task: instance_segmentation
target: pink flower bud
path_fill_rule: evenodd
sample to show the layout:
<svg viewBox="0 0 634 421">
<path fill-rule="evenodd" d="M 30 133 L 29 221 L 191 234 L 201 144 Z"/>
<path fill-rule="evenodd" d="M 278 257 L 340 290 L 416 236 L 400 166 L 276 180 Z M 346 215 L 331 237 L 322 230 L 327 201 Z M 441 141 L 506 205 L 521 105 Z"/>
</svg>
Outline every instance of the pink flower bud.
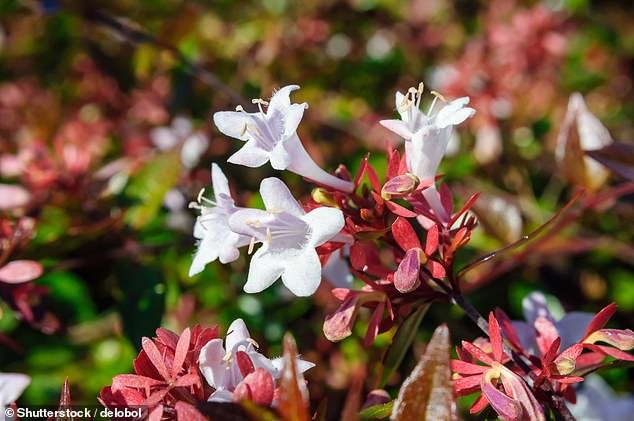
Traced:
<svg viewBox="0 0 634 421">
<path fill-rule="evenodd" d="M 420 284 L 419 276 L 420 272 L 421 258 L 422 250 L 418 249 L 411 249 L 406 252 L 405 258 L 400 263 L 397 270 L 394 275 L 394 285 L 398 291 L 405 293 L 409 292 L 417 288 Z"/>
<path fill-rule="evenodd" d="M 419 178 L 415 174 L 407 173 L 395 177 L 386 182 L 381 191 L 381 195 L 383 199 L 388 200 L 392 198 L 396 198 L 408 196 L 410 194 L 419 186 L 420 182 Z"/>
</svg>

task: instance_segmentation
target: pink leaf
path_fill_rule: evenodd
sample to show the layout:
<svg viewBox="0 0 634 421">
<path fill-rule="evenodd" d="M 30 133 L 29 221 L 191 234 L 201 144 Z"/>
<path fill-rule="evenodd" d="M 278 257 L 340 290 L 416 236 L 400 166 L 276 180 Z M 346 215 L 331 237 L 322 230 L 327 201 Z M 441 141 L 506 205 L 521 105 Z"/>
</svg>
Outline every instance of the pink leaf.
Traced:
<svg viewBox="0 0 634 421">
<path fill-rule="evenodd" d="M 146 337 L 142 338 L 142 347 L 145 352 L 155 368 L 156 368 L 159 374 L 165 379 L 170 379 L 170 377 L 162 355 L 156 346 L 153 341 Z"/>
<path fill-rule="evenodd" d="M 463 375 L 469 375 L 480 374 L 488 370 L 490 367 L 474 364 L 460 360 L 451 360 L 451 368 L 453 372 Z"/>
<path fill-rule="evenodd" d="M 427 232 L 427 236 L 425 246 L 425 255 L 430 256 L 437 250 L 439 242 L 439 230 L 438 225 L 434 224 Z"/>
<path fill-rule="evenodd" d="M 0 184 L 0 210 L 8 210 L 23 207 L 29 203 L 31 196 L 29 192 L 23 187 L 16 185 L 4 184 Z"/>
<path fill-rule="evenodd" d="M 380 302 L 375 309 L 371 316 L 365 338 L 364 339 L 364 345 L 367 349 L 371 346 L 379 332 L 379 328 L 385 309 L 385 302 Z"/>
<path fill-rule="evenodd" d="M 499 325 L 493 313 L 494 312 L 490 312 L 488 317 L 489 327 L 489 336 L 491 343 L 494 359 L 497 361 L 502 361 L 503 355 L 503 347 L 502 338 Z"/>
<path fill-rule="evenodd" d="M 421 249 L 422 247 L 419 239 L 414 229 L 411 225 L 406 219 L 402 217 L 398 217 L 394 222 L 391 227 L 394 238 L 403 251 L 407 251 L 414 248 Z"/>
<path fill-rule="evenodd" d="M 477 346 L 463 340 L 462 345 L 463 349 L 473 356 L 473 357 L 482 362 L 486 364 L 492 364 L 494 361 L 490 356 Z"/>
<path fill-rule="evenodd" d="M 397 270 L 394 274 L 394 285 L 399 292 L 403 293 L 407 293 L 417 288 L 420 284 L 419 278 L 420 270 L 420 249 L 409 249 L 404 258 L 400 263 Z"/>
<path fill-rule="evenodd" d="M 172 378 L 176 378 L 182 368 L 184 362 L 186 358 L 190 343 L 191 336 L 191 332 L 189 328 L 186 328 L 182 333 L 178 341 L 175 352 L 172 369 Z"/>
<path fill-rule="evenodd" d="M 591 334 L 597 330 L 602 329 L 613 315 L 616 311 L 617 307 L 615 303 L 611 303 L 600 311 L 594 317 L 590 322 L 587 328 L 583 339 L 587 338 Z"/>
</svg>

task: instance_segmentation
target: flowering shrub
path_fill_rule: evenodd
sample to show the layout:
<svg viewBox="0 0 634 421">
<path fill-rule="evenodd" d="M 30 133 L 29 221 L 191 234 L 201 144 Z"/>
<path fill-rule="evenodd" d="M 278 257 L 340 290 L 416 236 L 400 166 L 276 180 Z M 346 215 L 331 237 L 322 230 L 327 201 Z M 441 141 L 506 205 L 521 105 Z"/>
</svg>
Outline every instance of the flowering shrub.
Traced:
<svg viewBox="0 0 634 421">
<path fill-rule="evenodd" d="M 8 2 L 0 12 L 0 186 L 0 364 L 0 410 L 54 403 L 60 383 L 59 408 L 98 403 L 107 408 L 138 407 L 149 420 L 332 421 L 492 419 L 513 420 L 627 419 L 634 407 L 631 394 L 634 332 L 628 327 L 634 307 L 630 218 L 634 184 L 631 98 L 631 18 L 620 5 L 502 0 L 481 3 L 360 1 L 319 3 L 270 1 L 255 4 L 133 3 Z M 244 99 L 283 81 L 302 81 L 273 90 L 270 98 Z M 441 94 L 410 78 L 420 75 Z"/>
</svg>

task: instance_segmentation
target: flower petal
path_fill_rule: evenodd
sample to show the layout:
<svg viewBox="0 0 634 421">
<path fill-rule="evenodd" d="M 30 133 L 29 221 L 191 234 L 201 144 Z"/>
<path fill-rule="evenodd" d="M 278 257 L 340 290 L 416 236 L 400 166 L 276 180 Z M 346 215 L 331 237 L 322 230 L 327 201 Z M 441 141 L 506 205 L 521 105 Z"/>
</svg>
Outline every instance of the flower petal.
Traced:
<svg viewBox="0 0 634 421">
<path fill-rule="evenodd" d="M 321 264 L 317 253 L 314 249 L 310 248 L 300 254 L 288 259 L 286 262 L 284 271 L 282 275 L 282 280 L 285 286 L 295 295 L 299 297 L 310 296 L 316 291 L 321 281 Z M 286 257 L 280 254 L 280 258 L 284 259 Z"/>
<path fill-rule="evenodd" d="M 321 245 L 330 240 L 340 232 L 343 228 L 345 223 L 342 211 L 335 208 L 321 207 L 313 210 L 300 218 L 308 224 L 311 230 L 310 247 L 316 247 Z"/>
<path fill-rule="evenodd" d="M 242 148 L 234 153 L 227 161 L 234 164 L 246 166 L 252 168 L 260 167 L 269 161 L 269 153 L 263 149 L 260 148 L 255 141 L 249 140 Z"/>
<path fill-rule="evenodd" d="M 290 213 L 296 216 L 300 217 L 304 215 L 304 211 L 283 181 L 274 177 L 263 179 L 260 186 L 260 193 L 264 202 L 266 209 L 270 211 L 277 211 L 282 210 Z"/>
<path fill-rule="evenodd" d="M 231 194 L 227 178 L 220 167 L 216 163 L 212 163 L 211 175 L 212 179 L 212 183 L 214 196 L 225 195 L 231 197 Z"/>
<path fill-rule="evenodd" d="M 409 128 L 407 123 L 403 120 L 391 119 L 386 119 L 379 122 L 382 126 L 396 134 L 406 140 L 410 140 L 413 135 Z"/>
<path fill-rule="evenodd" d="M 305 111 L 307 104 L 303 103 L 304 104 L 292 104 L 287 110 L 284 117 L 284 136 L 289 137 L 293 135 L 296 131 Z"/>
<path fill-rule="evenodd" d="M 220 132 L 230 137 L 245 141 L 249 138 L 248 134 L 244 127 L 248 124 L 251 124 L 252 115 L 244 112 L 229 111 L 215 112 L 213 118 L 214 123 Z"/>
<path fill-rule="evenodd" d="M 475 114 L 475 110 L 468 107 L 464 108 L 469 102 L 469 97 L 462 97 L 450 102 L 439 111 L 435 118 L 436 127 L 443 128 L 459 124 Z"/>
<path fill-rule="evenodd" d="M 209 385 L 216 389 L 222 388 L 224 386 L 224 382 L 227 371 L 227 367 L 223 360 L 226 355 L 222 339 L 212 339 L 205 345 L 201 349 L 198 360 L 200 370 Z"/>
<path fill-rule="evenodd" d="M 256 251 L 251 260 L 249 270 L 247 281 L 243 288 L 246 293 L 257 293 L 262 291 L 270 286 L 281 276 L 284 271 L 285 266 L 284 256 L 268 253 L 264 246 Z"/>
<path fill-rule="evenodd" d="M 232 322 L 227 331 L 227 334 L 225 339 L 225 343 L 228 351 L 233 353 L 236 352 L 235 347 L 250 338 L 250 334 L 245 323 L 242 319 L 237 319 Z"/>
<path fill-rule="evenodd" d="M 290 93 L 301 88 L 299 85 L 287 85 L 274 92 L 269 102 L 267 113 L 276 112 L 285 113 L 287 108 L 291 105 L 290 97 Z"/>
<path fill-rule="evenodd" d="M 292 161 L 292 157 L 287 151 L 284 144 L 286 142 L 279 142 L 275 147 L 269 154 L 270 158 L 271 165 L 274 169 L 279 170 L 286 170 Z"/>
<path fill-rule="evenodd" d="M 4 406 L 9 405 L 19 398 L 23 391 L 27 388 L 31 381 L 30 377 L 24 374 L 18 373 L 0 373 L 0 404 Z"/>
</svg>

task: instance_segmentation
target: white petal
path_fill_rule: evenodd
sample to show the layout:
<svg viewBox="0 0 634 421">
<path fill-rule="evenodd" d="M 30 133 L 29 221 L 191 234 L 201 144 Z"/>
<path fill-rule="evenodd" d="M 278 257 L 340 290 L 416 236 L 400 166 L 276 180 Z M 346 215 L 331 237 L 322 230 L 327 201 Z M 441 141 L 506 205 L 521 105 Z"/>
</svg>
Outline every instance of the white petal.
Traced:
<svg viewBox="0 0 634 421">
<path fill-rule="evenodd" d="M 232 322 L 227 331 L 227 334 L 225 340 L 226 346 L 228 351 L 233 352 L 237 351 L 234 348 L 239 344 L 250 338 L 250 334 L 248 330 L 246 325 L 242 319 L 237 319 Z"/>
<path fill-rule="evenodd" d="M 427 128 L 422 129 L 415 133 L 410 141 L 411 143 L 406 151 L 409 170 L 422 180 L 428 180 L 435 177 L 438 167 L 444 155 L 451 136 L 451 126 L 444 129 Z"/>
<path fill-rule="evenodd" d="M 344 219 L 342 211 L 340 209 L 323 207 L 312 210 L 301 218 L 310 226 L 311 234 L 310 243 L 311 247 L 317 247 L 328 241 L 338 234 L 344 226 Z"/>
<path fill-rule="evenodd" d="M 247 353 L 251 359 L 253 363 L 255 368 L 263 368 L 272 375 L 275 380 L 277 378 L 276 373 L 276 368 L 272 360 L 259 353 L 255 351 L 254 351 Z"/>
<path fill-rule="evenodd" d="M 260 241 L 265 241 L 266 239 L 265 224 L 274 217 L 270 213 L 260 209 L 250 209 L 241 209 L 232 214 L 229 218 L 229 226 L 232 231 L 248 238 L 254 237 Z"/>
<path fill-rule="evenodd" d="M 233 400 L 233 392 L 223 389 L 219 389 L 212 393 L 208 399 L 209 402 L 232 402 Z"/>
<path fill-rule="evenodd" d="M 290 164 L 292 160 L 292 158 L 287 151 L 284 144 L 284 141 L 278 143 L 275 147 L 270 153 L 270 159 L 271 165 L 274 169 L 279 170 L 286 170 Z"/>
<path fill-rule="evenodd" d="M 218 249 L 215 243 L 215 239 L 211 236 L 207 235 L 200 241 L 190 267 L 188 275 L 191 277 L 203 271 L 205 266 L 209 263 L 212 262 L 218 258 Z"/>
<path fill-rule="evenodd" d="M 407 123 L 401 120 L 390 119 L 388 120 L 382 120 L 379 122 L 382 126 L 396 134 L 406 140 L 408 140 L 413 136 L 409 129 Z"/>
<path fill-rule="evenodd" d="M 218 196 L 222 194 L 226 195 L 231 196 L 231 194 L 227 178 L 220 167 L 216 163 L 212 163 L 211 175 L 212 179 L 213 192 L 214 196 Z"/>
<path fill-rule="evenodd" d="M 347 262 L 342 255 L 341 250 L 337 250 L 330 256 L 322 268 L 322 276 L 328 280 L 334 287 L 341 288 L 351 288 L 353 281 L 353 277 L 351 273 Z"/>
<path fill-rule="evenodd" d="M 284 358 L 280 357 L 281 358 L 276 358 L 271 361 L 274 368 L 274 373 L 273 375 L 274 379 L 278 379 L 281 375 L 282 371 L 284 367 Z M 315 366 L 315 364 L 311 362 L 303 360 L 298 357 L 296 361 L 296 365 L 299 372 L 303 373 Z"/>
<path fill-rule="evenodd" d="M 217 389 L 223 387 L 227 370 L 227 366 L 223 359 L 226 353 L 224 348 L 222 339 L 212 339 L 206 344 L 201 349 L 198 360 L 200 370 L 209 385 Z"/>
<path fill-rule="evenodd" d="M 469 107 L 463 108 L 469 101 L 469 97 L 463 97 L 452 101 L 441 109 L 436 116 L 435 120 L 436 124 L 439 128 L 444 128 L 451 125 L 456 125 L 461 123 L 475 114 L 475 110 Z"/>
<path fill-rule="evenodd" d="M 297 90 L 301 87 L 297 85 L 287 85 L 276 91 L 273 95 L 269 103 L 268 107 L 267 112 L 278 112 L 285 113 L 286 109 L 291 105 L 290 96 L 290 92 Z"/>
<path fill-rule="evenodd" d="M 321 281 L 321 265 L 317 253 L 312 247 L 302 253 L 291 257 L 280 254 L 280 258 L 284 259 L 285 267 L 282 276 L 282 280 L 285 286 L 295 295 L 299 297 L 303 297 L 312 295 L 318 287 Z"/>
<path fill-rule="evenodd" d="M 239 150 L 234 153 L 227 161 L 231 163 L 246 166 L 252 168 L 260 167 L 266 163 L 269 159 L 269 153 L 257 145 L 257 142 L 250 140 Z"/>
<path fill-rule="evenodd" d="M 224 111 L 214 113 L 213 118 L 214 123 L 219 130 L 224 134 L 231 137 L 245 141 L 249 138 L 244 126 L 251 123 L 252 118 L 251 115 L 243 112 Z"/>
<path fill-rule="evenodd" d="M 4 406 L 9 405 L 18 399 L 25 389 L 27 388 L 31 381 L 30 377 L 24 374 L 18 373 L 0 373 L 0 396 L 1 400 L 0 403 Z"/>
<path fill-rule="evenodd" d="M 263 179 L 260 186 L 260 193 L 261 195 L 267 210 L 284 210 L 296 216 L 300 217 L 304 215 L 304 211 L 292 194 L 284 182 L 279 179 L 274 177 Z"/>
<path fill-rule="evenodd" d="M 292 104 L 288 109 L 285 115 L 284 122 L 284 136 L 288 137 L 292 136 L 296 131 L 299 124 L 303 116 L 306 106 L 305 104 Z"/>
<path fill-rule="evenodd" d="M 262 247 L 256 251 L 251 260 L 249 270 L 247 281 L 244 287 L 244 291 L 248 293 L 257 293 L 262 291 L 272 285 L 282 274 L 284 270 L 284 261 L 277 255 L 267 253 L 265 248 Z"/>
</svg>

